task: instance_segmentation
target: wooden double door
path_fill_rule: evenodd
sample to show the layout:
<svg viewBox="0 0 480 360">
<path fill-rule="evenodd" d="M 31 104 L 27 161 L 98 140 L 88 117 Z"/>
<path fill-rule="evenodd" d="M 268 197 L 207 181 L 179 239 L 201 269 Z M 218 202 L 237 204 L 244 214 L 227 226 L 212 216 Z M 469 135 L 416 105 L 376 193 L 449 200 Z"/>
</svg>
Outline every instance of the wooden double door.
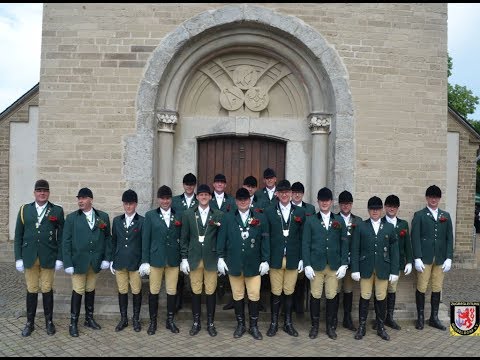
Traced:
<svg viewBox="0 0 480 360">
<path fill-rule="evenodd" d="M 275 170 L 277 177 L 277 182 L 285 178 L 285 167 L 286 143 L 282 141 L 269 139 L 260 137 L 217 137 L 198 140 L 198 157 L 197 161 L 198 167 L 198 185 L 204 183 L 209 185 L 212 189 L 213 179 L 216 174 L 221 173 L 226 176 L 227 182 L 226 193 L 230 194 L 234 196 L 238 188 L 242 187 L 244 178 L 251 175 L 257 178 L 259 188 L 264 187 L 263 178 L 263 171 L 269 167 Z"/>
</svg>

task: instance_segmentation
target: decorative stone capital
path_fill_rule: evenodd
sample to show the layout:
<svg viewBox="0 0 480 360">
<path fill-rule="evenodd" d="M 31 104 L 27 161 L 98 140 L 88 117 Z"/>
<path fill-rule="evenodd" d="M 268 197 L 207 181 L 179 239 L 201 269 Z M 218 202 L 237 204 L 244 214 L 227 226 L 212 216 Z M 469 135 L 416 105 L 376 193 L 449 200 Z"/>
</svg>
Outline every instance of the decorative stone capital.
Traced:
<svg viewBox="0 0 480 360">
<path fill-rule="evenodd" d="M 178 121 L 178 116 L 177 112 L 173 111 L 165 110 L 161 110 L 163 111 L 156 112 L 157 126 L 157 130 L 160 132 L 169 132 L 174 133 L 175 131 L 175 127 Z"/>
<path fill-rule="evenodd" d="M 327 134 L 327 136 L 330 132 L 330 128 L 332 115 L 330 114 L 310 114 L 309 119 L 309 123 L 308 127 L 311 129 L 312 135 L 315 134 Z"/>
</svg>

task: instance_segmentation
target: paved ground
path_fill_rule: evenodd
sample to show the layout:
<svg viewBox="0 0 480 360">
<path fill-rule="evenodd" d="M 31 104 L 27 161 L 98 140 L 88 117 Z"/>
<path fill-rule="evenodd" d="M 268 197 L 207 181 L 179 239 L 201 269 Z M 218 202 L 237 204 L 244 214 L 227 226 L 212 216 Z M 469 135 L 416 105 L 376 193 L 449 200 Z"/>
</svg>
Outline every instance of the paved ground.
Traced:
<svg viewBox="0 0 480 360">
<path fill-rule="evenodd" d="M 366 337 L 360 341 L 353 339 L 354 333 L 340 327 L 337 331 L 338 339 L 334 341 L 328 338 L 324 331 L 325 324 L 321 321 L 319 338 L 312 340 L 308 338 L 310 323 L 308 312 L 303 319 L 295 319 L 295 325 L 300 334 L 298 338 L 290 337 L 281 330 L 272 339 L 266 336 L 268 321 L 259 322 L 259 327 L 264 336 L 263 341 L 255 341 L 248 333 L 238 340 L 233 338 L 235 323 L 232 312 L 232 320 L 215 321 L 219 335 L 212 339 L 206 331 L 205 319 L 202 324 L 202 331 L 195 338 L 188 334 L 191 324 L 191 319 L 181 317 L 177 322 L 181 333 L 173 334 L 164 327 L 165 316 L 159 311 L 159 328 L 154 336 L 147 335 L 146 330 L 149 321 L 142 318 L 143 330 L 136 334 L 130 326 L 118 334 L 113 331 L 119 319 L 97 317 L 98 322 L 102 325 L 102 329 L 97 331 L 83 327 L 83 308 L 79 323 L 80 337 L 71 338 L 68 333 L 69 319 L 63 314 L 58 314 L 53 318 L 57 328 L 57 334 L 50 336 L 46 335 L 43 315 L 39 314 L 36 319 L 36 329 L 30 337 L 24 338 L 20 335 L 25 323 L 25 288 L 23 274 L 16 273 L 14 264 L 0 263 L 0 356 L 120 356 L 125 357 L 142 356 L 223 357 L 280 356 L 284 357 L 353 356 L 357 357 L 380 356 L 476 357 L 480 352 L 480 342 L 478 337 L 467 337 L 451 336 L 448 331 L 443 332 L 426 326 L 423 331 L 416 330 L 412 321 L 401 321 L 402 330 L 396 331 L 386 328 L 391 337 L 390 341 L 382 341 L 369 326 Z M 477 287 L 480 270 L 463 270 L 453 269 L 444 282 L 443 301 L 446 305 L 451 301 L 480 301 L 480 292 Z M 357 323 L 357 313 L 353 319 Z"/>
</svg>

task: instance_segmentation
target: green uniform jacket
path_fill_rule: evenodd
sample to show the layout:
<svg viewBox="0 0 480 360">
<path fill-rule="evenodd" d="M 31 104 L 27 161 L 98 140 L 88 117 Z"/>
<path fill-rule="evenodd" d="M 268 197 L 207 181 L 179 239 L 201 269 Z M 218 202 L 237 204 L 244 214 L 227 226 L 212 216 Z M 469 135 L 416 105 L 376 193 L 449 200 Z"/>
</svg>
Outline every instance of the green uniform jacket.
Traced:
<svg viewBox="0 0 480 360">
<path fill-rule="evenodd" d="M 183 193 L 181 194 L 173 197 L 172 199 L 172 203 L 171 208 L 175 211 L 176 215 L 179 219 L 181 219 L 183 212 L 189 208 L 193 208 L 197 206 L 198 206 L 198 201 L 196 198 L 196 194 L 193 195 L 193 198 L 190 204 L 190 207 L 187 206 L 187 203 L 185 199 L 185 194 Z"/>
<path fill-rule="evenodd" d="M 323 271 L 328 263 L 331 270 L 336 270 L 342 265 L 347 265 L 348 247 L 348 242 L 346 236 L 346 228 L 341 220 L 341 217 L 332 213 L 330 215 L 330 221 L 328 231 L 326 228 L 319 211 L 315 216 L 308 216 L 304 225 L 302 237 L 302 251 L 304 266 L 310 266 L 316 271 Z"/>
<path fill-rule="evenodd" d="M 187 259 L 189 264 L 190 270 L 194 270 L 199 266 L 200 260 L 203 260 L 204 268 L 209 271 L 217 271 L 217 236 L 219 228 L 222 222 L 223 212 L 210 207 L 205 227 L 203 226 L 200 215 L 197 207 L 184 211 L 182 218 L 181 241 L 180 240 L 181 251 L 181 259 Z M 205 236 L 203 244 L 199 240 L 199 235 Z"/>
<path fill-rule="evenodd" d="M 15 230 L 14 248 L 15 260 L 23 259 L 24 268 L 31 268 L 38 256 L 41 268 L 50 269 L 55 267 L 55 260 L 63 260 L 62 247 L 63 228 L 65 220 L 63 208 L 50 202 L 47 202 L 44 215 L 37 230 L 36 228 L 37 216 L 36 204 L 35 202 L 23 205 L 23 224 L 22 222 L 21 209 L 18 213 Z"/>
<path fill-rule="evenodd" d="M 260 223 L 254 226 L 250 225 L 244 226 L 238 210 L 233 213 L 229 213 L 224 215 L 217 239 L 217 254 L 218 258 L 224 258 L 227 265 L 229 274 L 235 276 L 239 276 L 243 273 L 244 277 L 250 277 L 259 275 L 259 266 L 261 262 L 270 261 L 270 253 L 269 230 L 268 221 L 263 213 L 257 213 L 250 211 L 249 219 L 257 219 Z M 244 240 L 241 235 L 241 227 L 244 231 L 248 229 L 249 236 Z"/>
<path fill-rule="evenodd" d="M 381 221 L 380 227 L 376 236 L 370 218 L 360 223 L 355 229 L 353 236 L 351 259 L 351 273 L 360 272 L 361 278 L 370 278 L 374 270 L 378 279 L 388 280 L 390 274 L 398 275 L 399 271 L 399 251 L 397 237 L 393 225 L 387 222 Z"/>
<path fill-rule="evenodd" d="M 275 206 L 278 202 L 278 198 L 274 195 L 271 200 L 269 199 L 268 192 L 266 187 L 263 188 L 258 190 L 254 194 L 257 198 L 257 207 L 265 210 L 269 206 L 273 205 Z"/>
<path fill-rule="evenodd" d="M 129 271 L 134 271 L 138 270 L 141 263 L 142 253 L 142 232 L 144 221 L 144 217 L 136 213 L 129 227 L 126 229 L 125 214 L 119 215 L 113 219 L 112 228 L 112 245 L 113 249 L 112 253 L 113 263 L 113 268 L 121 270 L 126 268 Z"/>
<path fill-rule="evenodd" d="M 214 193 L 212 193 L 212 198 L 209 203 L 210 208 L 224 212 L 224 213 L 233 212 L 237 209 L 236 203 L 234 197 L 225 193 L 224 194 L 223 202 L 220 208 L 218 206 Z"/>
<path fill-rule="evenodd" d="M 298 264 L 302 257 L 302 241 L 303 225 L 306 219 L 305 210 L 301 207 L 296 206 L 292 204 L 291 207 L 289 220 L 285 224 L 279 205 L 270 207 L 265 210 L 265 215 L 268 219 L 270 231 L 270 259 L 269 264 L 271 268 L 277 269 L 281 269 L 285 248 L 286 250 L 286 269 L 290 270 L 298 268 Z M 283 229 L 289 229 L 289 234 L 287 237 L 283 236 Z"/>
<path fill-rule="evenodd" d="M 421 258 L 424 264 L 428 265 L 432 264 L 434 257 L 437 265 L 443 264 L 446 258 L 453 259 L 453 229 L 450 214 L 444 210 L 438 209 L 438 217 L 436 222 L 428 207 L 419 211 L 415 212 L 412 222 L 412 227 L 411 236 L 414 258 Z"/>
<path fill-rule="evenodd" d="M 348 241 L 348 264 L 350 268 L 351 262 L 351 250 L 353 239 L 353 235 L 355 231 L 359 224 L 363 221 L 361 217 L 353 214 L 350 214 L 350 222 L 351 222 L 348 227 L 344 219 L 341 215 L 342 214 L 338 213 L 342 220 L 342 225 L 346 226 L 346 234 Z"/>
<path fill-rule="evenodd" d="M 111 230 L 109 217 L 107 213 L 93 208 L 95 219 L 94 229 L 90 229 L 86 216 L 80 209 L 67 215 L 63 231 L 63 248 L 64 268 L 74 267 L 74 274 L 86 274 L 90 265 L 95 273 L 99 273 L 102 260 L 111 261 Z"/>
<path fill-rule="evenodd" d="M 413 263 L 413 257 L 411 240 L 410 235 L 408 221 L 397 218 L 397 222 L 395 228 L 395 233 L 396 231 L 399 247 L 399 270 L 405 269 L 404 268 L 407 263 Z M 387 221 L 384 215 L 383 220 Z"/>
<path fill-rule="evenodd" d="M 167 228 L 166 224 L 162 216 L 160 208 L 148 211 L 145 215 L 145 219 L 142 232 L 142 263 L 148 263 L 152 266 L 157 267 L 163 267 L 167 266 L 172 267 L 179 266 L 180 260 L 180 246 L 181 218 L 175 210 L 171 208 L 170 226 Z"/>
<path fill-rule="evenodd" d="M 305 215 L 308 216 L 316 215 L 314 214 L 316 213 L 315 206 L 309 203 L 302 201 L 302 207 L 305 211 Z"/>
</svg>

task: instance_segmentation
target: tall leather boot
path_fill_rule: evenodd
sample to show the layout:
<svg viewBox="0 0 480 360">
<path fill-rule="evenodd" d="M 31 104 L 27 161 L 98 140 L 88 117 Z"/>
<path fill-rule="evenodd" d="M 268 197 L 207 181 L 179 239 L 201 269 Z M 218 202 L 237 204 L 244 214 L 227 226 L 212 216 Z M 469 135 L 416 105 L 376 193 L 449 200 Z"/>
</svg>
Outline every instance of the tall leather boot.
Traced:
<svg viewBox="0 0 480 360">
<path fill-rule="evenodd" d="M 353 323 L 351 315 L 353 299 L 353 293 L 351 292 L 349 293 L 344 293 L 343 298 L 343 308 L 344 312 L 343 323 L 343 327 L 348 329 L 352 331 L 356 331 L 357 330 Z"/>
<path fill-rule="evenodd" d="M 53 335 L 56 333 L 56 329 L 52 319 L 53 317 L 53 290 L 48 291 L 50 292 L 42 293 L 42 294 L 44 313 L 46 325 L 46 330 L 48 335 Z"/>
<path fill-rule="evenodd" d="M 336 331 L 338 322 L 338 314 L 339 300 L 339 296 L 338 292 L 334 298 L 335 302 L 335 309 L 333 309 L 334 313 L 333 312 L 332 325 L 334 330 Z"/>
<path fill-rule="evenodd" d="M 207 332 L 208 332 L 210 336 L 214 337 L 218 334 L 217 333 L 214 323 L 214 319 L 216 306 L 216 294 L 214 291 L 214 293 L 210 295 L 206 295 L 207 315 Z"/>
<path fill-rule="evenodd" d="M 82 295 L 77 293 L 73 289 L 72 293 L 71 302 L 70 324 L 69 328 L 69 332 L 72 337 L 77 337 L 79 336 L 78 329 L 78 321 L 81 307 Z"/>
<path fill-rule="evenodd" d="M 285 317 L 283 329 L 287 334 L 291 336 L 298 337 L 298 333 L 296 329 L 294 328 L 292 320 L 293 302 L 293 296 L 292 294 L 290 295 L 285 295 L 284 299 L 285 301 Z"/>
<path fill-rule="evenodd" d="M 370 299 L 365 299 L 361 297 L 360 296 L 359 307 L 359 327 L 354 337 L 355 339 L 359 340 L 363 338 L 365 336 L 366 332 L 366 322 L 368 315 L 368 311 L 369 303 Z"/>
<path fill-rule="evenodd" d="M 267 336 L 271 337 L 276 335 L 276 334 L 278 330 L 278 320 L 281 303 L 280 298 L 280 296 L 275 295 L 271 292 L 271 299 L 270 303 L 271 307 L 271 323 L 267 332 Z"/>
<path fill-rule="evenodd" d="M 301 277 L 297 278 L 297 281 L 295 287 L 294 293 L 292 294 L 294 299 L 293 303 L 294 305 L 294 311 L 295 311 L 297 315 L 303 315 L 304 313 L 305 295 L 305 277 L 304 275 Z"/>
<path fill-rule="evenodd" d="M 127 314 L 128 308 L 128 293 L 124 294 L 118 293 L 118 297 L 120 313 L 121 317 L 120 321 L 116 327 L 115 330 L 117 332 L 121 331 L 128 326 L 128 318 Z"/>
<path fill-rule="evenodd" d="M 85 292 L 85 313 L 86 311 L 84 325 L 91 328 L 95 330 L 97 330 L 101 329 L 101 327 L 93 318 L 94 308 L 95 290 L 94 290 L 90 292 Z"/>
<path fill-rule="evenodd" d="M 34 323 L 36 312 L 38 301 L 38 293 L 31 293 L 27 291 L 26 303 L 27 311 L 27 321 L 25 327 L 22 331 L 22 336 L 25 337 L 30 336 L 31 334 L 34 330 Z"/>
<path fill-rule="evenodd" d="M 401 327 L 393 318 L 394 309 L 395 305 L 396 297 L 396 293 L 387 293 L 387 313 L 385 321 L 385 325 L 386 325 L 396 330 L 400 330 L 402 328 Z"/>
<path fill-rule="evenodd" d="M 156 333 L 157 327 L 158 306 L 159 294 L 153 294 L 149 292 L 149 311 L 150 323 L 147 332 L 148 335 L 152 335 Z"/>
<path fill-rule="evenodd" d="M 375 305 L 376 321 L 377 325 L 377 335 L 381 337 L 383 340 L 387 340 L 387 342 L 390 338 L 389 336 L 386 332 L 384 326 L 384 320 L 386 316 L 387 300 L 385 299 L 383 300 L 377 300 L 377 301 Z"/>
<path fill-rule="evenodd" d="M 320 299 L 317 299 L 312 296 L 310 296 L 310 313 L 312 326 L 310 332 L 309 331 L 309 336 L 311 339 L 315 339 L 318 335 L 319 328 L 320 310 Z"/>
<path fill-rule="evenodd" d="M 140 315 L 142 299 L 142 294 L 141 292 L 137 294 L 132 294 L 133 302 L 133 320 L 132 318 L 133 324 L 133 328 L 135 332 L 140 332 L 141 330 Z"/>
<path fill-rule="evenodd" d="M 375 296 L 375 293 L 373 294 L 374 300 L 375 317 L 372 328 L 373 330 L 377 330 L 377 317 L 376 313 L 377 314 L 376 310 L 377 306 L 377 300 Z"/>
<path fill-rule="evenodd" d="M 178 295 L 168 295 L 167 293 L 167 313 L 166 328 L 168 329 L 173 333 L 179 333 L 179 330 L 174 321 L 174 317 L 176 306 L 176 296 Z"/>
<path fill-rule="evenodd" d="M 263 338 L 262 334 L 261 333 L 258 328 L 257 324 L 259 315 L 259 309 L 260 301 L 253 301 L 249 300 L 248 302 L 249 312 L 249 331 L 248 329 L 249 334 L 251 334 L 254 339 L 258 340 L 262 340 Z"/>
<path fill-rule="evenodd" d="M 191 336 L 198 334 L 201 329 L 200 315 L 201 313 L 201 294 L 193 294 L 192 292 L 192 309 L 193 323 L 189 333 L 190 333 Z"/>
<path fill-rule="evenodd" d="M 439 306 L 440 302 L 440 297 L 441 293 L 439 292 L 432 292 L 431 295 L 431 315 L 429 321 L 429 326 L 445 331 L 446 327 L 442 324 L 438 317 Z"/>
<path fill-rule="evenodd" d="M 234 338 L 240 338 L 246 332 L 245 321 L 244 303 L 244 299 L 242 299 L 238 301 L 234 301 L 234 306 L 235 314 L 237 322 L 237 326 L 234 332 Z"/>
<path fill-rule="evenodd" d="M 334 315 L 336 307 L 336 299 L 334 298 L 332 299 L 326 299 L 326 333 L 328 337 L 335 340 L 337 336 L 334 325 Z"/>
<path fill-rule="evenodd" d="M 415 326 L 415 328 L 419 330 L 423 330 L 424 326 L 424 313 L 425 297 L 425 293 L 420 292 L 417 288 L 416 293 L 416 295 L 415 293 L 417 312 L 417 318 Z"/>
<path fill-rule="evenodd" d="M 177 283 L 177 289 L 175 297 L 175 305 L 174 312 L 177 313 L 183 306 L 183 296 L 185 284 L 185 275 L 181 272 L 180 271 Z"/>
</svg>

